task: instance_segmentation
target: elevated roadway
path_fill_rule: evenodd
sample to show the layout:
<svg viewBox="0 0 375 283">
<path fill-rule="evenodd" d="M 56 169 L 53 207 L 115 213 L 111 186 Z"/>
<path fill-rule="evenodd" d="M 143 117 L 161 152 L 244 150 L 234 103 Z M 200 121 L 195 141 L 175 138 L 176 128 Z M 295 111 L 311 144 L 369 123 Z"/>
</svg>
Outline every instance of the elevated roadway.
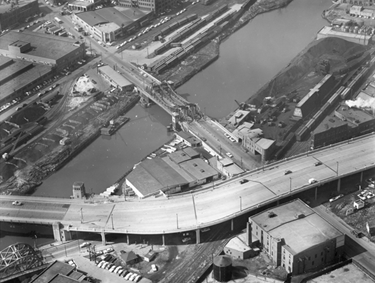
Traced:
<svg viewBox="0 0 375 283">
<path fill-rule="evenodd" d="M 36 198 L 5 196 L 1 196 L 0 221 L 10 221 L 26 223 L 38 223 L 51 224 L 58 221 L 64 225 L 65 229 L 92 232 L 139 234 L 162 234 L 173 233 L 197 229 L 210 226 L 230 220 L 240 215 L 292 194 L 298 193 L 334 180 L 339 180 L 343 177 L 375 167 L 375 134 L 367 136 L 271 164 L 263 168 L 257 169 L 222 183 L 213 189 L 166 198 L 127 201 L 121 200 L 111 203 L 86 203 L 77 200 Z M 12 200 L 20 200 L 25 203 L 21 206 L 11 206 Z M 315 184 L 307 183 L 310 178 L 317 180 Z M 245 178 L 249 181 L 241 185 L 240 180 Z M 292 174 L 284 175 L 285 170 L 291 170 Z M 321 161 L 323 165 L 315 166 L 317 161 Z"/>
</svg>

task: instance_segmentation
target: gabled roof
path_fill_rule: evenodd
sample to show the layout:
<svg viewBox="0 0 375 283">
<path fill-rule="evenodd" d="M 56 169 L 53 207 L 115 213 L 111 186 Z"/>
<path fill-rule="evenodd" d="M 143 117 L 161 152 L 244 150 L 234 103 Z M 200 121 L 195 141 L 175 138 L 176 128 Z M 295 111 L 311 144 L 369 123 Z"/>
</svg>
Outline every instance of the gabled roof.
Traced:
<svg viewBox="0 0 375 283">
<path fill-rule="evenodd" d="M 132 251 L 129 252 L 121 255 L 121 257 L 125 262 L 129 262 L 134 260 L 138 258 L 138 255 L 137 255 Z"/>
</svg>

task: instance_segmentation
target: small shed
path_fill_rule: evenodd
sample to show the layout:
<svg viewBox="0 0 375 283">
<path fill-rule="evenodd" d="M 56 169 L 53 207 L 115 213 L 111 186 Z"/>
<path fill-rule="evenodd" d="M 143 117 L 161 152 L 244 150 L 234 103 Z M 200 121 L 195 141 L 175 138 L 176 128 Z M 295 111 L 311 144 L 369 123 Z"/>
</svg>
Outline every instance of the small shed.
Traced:
<svg viewBox="0 0 375 283">
<path fill-rule="evenodd" d="M 155 258 L 157 254 L 155 251 L 151 250 L 145 255 L 143 256 L 145 257 L 143 257 L 146 262 L 150 262 L 155 259 Z"/>
<path fill-rule="evenodd" d="M 139 262 L 140 260 L 139 256 L 132 251 L 131 251 L 128 253 L 122 254 L 121 256 L 122 260 L 127 264 L 125 265 L 131 265 Z"/>
<path fill-rule="evenodd" d="M 366 226 L 367 232 L 371 235 L 369 236 L 374 236 L 375 234 L 375 220 L 370 220 L 366 222 Z"/>
</svg>

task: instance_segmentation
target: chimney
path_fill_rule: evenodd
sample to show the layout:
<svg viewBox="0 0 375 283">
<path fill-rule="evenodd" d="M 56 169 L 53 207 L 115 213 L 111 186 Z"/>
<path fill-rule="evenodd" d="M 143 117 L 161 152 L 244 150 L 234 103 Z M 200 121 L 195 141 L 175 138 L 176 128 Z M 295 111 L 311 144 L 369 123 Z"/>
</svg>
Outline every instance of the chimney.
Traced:
<svg viewBox="0 0 375 283">
<path fill-rule="evenodd" d="M 246 242 L 247 246 L 249 246 L 250 247 L 252 243 L 252 222 L 247 222 L 246 231 Z"/>
</svg>

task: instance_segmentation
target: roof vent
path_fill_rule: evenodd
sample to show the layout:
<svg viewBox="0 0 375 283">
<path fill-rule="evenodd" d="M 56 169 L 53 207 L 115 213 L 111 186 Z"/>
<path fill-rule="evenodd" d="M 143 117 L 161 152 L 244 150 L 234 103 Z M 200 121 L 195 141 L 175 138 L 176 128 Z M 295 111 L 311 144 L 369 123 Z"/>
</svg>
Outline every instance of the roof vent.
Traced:
<svg viewBox="0 0 375 283">
<path fill-rule="evenodd" d="M 296 213 L 296 215 L 295 215 L 297 219 L 301 219 L 305 217 L 306 216 L 302 213 Z"/>
<path fill-rule="evenodd" d="M 278 216 L 272 211 L 271 211 L 269 212 L 268 213 L 268 217 L 271 218 Z"/>
</svg>

